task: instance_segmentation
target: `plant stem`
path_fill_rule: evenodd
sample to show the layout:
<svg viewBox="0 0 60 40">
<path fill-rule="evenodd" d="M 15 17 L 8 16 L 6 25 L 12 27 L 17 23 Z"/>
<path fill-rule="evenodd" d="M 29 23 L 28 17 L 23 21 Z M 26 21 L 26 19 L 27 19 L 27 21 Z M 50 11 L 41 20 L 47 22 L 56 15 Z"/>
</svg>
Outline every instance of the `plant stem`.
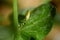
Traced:
<svg viewBox="0 0 60 40">
<path fill-rule="evenodd" d="M 18 40 L 19 36 L 18 25 L 18 11 L 17 4 L 17 0 L 13 0 L 13 17 L 14 29 L 14 40 Z"/>
</svg>

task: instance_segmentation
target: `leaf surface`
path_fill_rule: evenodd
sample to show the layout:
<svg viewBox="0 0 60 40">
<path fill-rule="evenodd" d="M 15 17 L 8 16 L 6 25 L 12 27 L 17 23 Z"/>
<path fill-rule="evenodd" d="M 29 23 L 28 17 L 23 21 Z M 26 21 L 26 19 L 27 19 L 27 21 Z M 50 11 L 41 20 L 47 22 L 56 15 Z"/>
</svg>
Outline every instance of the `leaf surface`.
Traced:
<svg viewBox="0 0 60 40">
<path fill-rule="evenodd" d="M 29 19 L 20 24 L 20 25 L 24 23 L 24 25 L 20 26 L 20 39 L 18 40 L 41 40 L 48 34 L 52 27 L 53 22 L 53 18 L 52 14 L 54 13 L 51 12 L 53 7 L 52 6 L 52 5 L 48 3 L 49 4 L 44 4 L 36 8 L 32 11 L 31 10 Z"/>
</svg>

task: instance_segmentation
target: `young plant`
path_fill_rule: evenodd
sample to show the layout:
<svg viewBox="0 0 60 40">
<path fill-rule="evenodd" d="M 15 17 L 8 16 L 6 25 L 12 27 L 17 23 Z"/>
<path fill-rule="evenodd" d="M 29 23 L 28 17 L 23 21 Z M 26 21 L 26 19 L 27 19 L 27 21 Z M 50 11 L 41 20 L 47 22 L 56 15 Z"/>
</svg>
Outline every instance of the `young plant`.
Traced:
<svg viewBox="0 0 60 40">
<path fill-rule="evenodd" d="M 50 31 L 52 27 L 53 24 L 53 19 L 55 15 L 54 15 L 53 9 L 55 9 L 55 7 L 53 6 L 50 3 L 45 3 L 45 4 L 43 4 L 42 5 L 34 9 L 34 10 L 31 11 L 31 10 L 27 10 L 27 12 L 26 15 L 21 15 L 21 14 L 18 15 L 18 10 L 17 10 L 18 8 L 17 8 L 17 0 L 14 0 L 13 8 L 14 8 L 13 11 L 14 13 L 13 13 L 13 18 L 14 18 L 14 28 L 15 28 L 15 36 L 14 36 L 14 40 L 42 40 Z M 18 18 L 19 15 L 19 18 Z M 19 20 L 18 20 L 19 19 Z"/>
<path fill-rule="evenodd" d="M 51 1 L 46 1 L 48 2 L 44 1 L 46 2 L 36 8 L 32 9 L 34 10 L 30 10 L 28 9 L 26 13 L 27 14 L 23 13 L 26 15 L 22 15 L 22 13 L 20 14 L 18 14 L 18 4 L 17 0 L 13 0 L 13 12 L 12 19 L 13 17 L 12 24 L 13 28 L 12 26 L 14 34 L 14 39 L 11 40 L 41 40 L 49 33 L 51 29 L 53 24 L 53 20 L 55 15 L 55 7 L 49 2 Z M 10 40 L 10 39 L 9 38 L 9 40 Z"/>
</svg>

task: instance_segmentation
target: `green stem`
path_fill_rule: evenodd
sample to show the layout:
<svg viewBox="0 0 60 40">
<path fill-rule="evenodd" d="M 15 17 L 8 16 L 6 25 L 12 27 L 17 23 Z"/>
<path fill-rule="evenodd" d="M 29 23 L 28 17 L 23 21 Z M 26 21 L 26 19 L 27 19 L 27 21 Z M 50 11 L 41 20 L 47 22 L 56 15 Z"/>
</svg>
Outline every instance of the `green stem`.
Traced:
<svg viewBox="0 0 60 40">
<path fill-rule="evenodd" d="M 14 22 L 15 26 L 18 26 L 18 13 L 17 4 L 17 0 L 14 0 L 13 5 L 13 10 L 14 14 L 13 12 L 14 20 Z"/>
<path fill-rule="evenodd" d="M 18 9 L 17 4 L 17 0 L 13 0 L 13 10 L 14 14 L 13 12 L 13 17 L 14 21 L 13 19 L 14 25 L 14 40 L 18 40 L 19 39 L 19 35 L 18 24 Z"/>
</svg>

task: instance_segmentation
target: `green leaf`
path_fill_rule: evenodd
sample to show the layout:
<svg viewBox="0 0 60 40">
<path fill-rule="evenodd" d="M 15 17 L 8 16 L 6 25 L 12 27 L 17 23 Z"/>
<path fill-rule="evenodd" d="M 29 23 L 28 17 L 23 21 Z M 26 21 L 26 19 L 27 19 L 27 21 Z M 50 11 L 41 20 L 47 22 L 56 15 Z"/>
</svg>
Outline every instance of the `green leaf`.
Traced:
<svg viewBox="0 0 60 40">
<path fill-rule="evenodd" d="M 49 2 L 48 4 L 44 4 L 36 8 L 32 11 L 31 10 L 30 16 L 28 20 L 23 21 L 23 23 L 20 23 L 19 32 L 20 37 L 19 38 L 18 40 L 41 40 L 48 34 L 52 27 L 53 23 L 53 18 L 55 18 L 51 15 L 54 13 L 51 12 L 53 8 L 53 7 Z M 20 15 L 20 17 L 21 17 L 21 16 Z M 22 26 L 21 27 L 21 25 L 22 25 Z"/>
</svg>

